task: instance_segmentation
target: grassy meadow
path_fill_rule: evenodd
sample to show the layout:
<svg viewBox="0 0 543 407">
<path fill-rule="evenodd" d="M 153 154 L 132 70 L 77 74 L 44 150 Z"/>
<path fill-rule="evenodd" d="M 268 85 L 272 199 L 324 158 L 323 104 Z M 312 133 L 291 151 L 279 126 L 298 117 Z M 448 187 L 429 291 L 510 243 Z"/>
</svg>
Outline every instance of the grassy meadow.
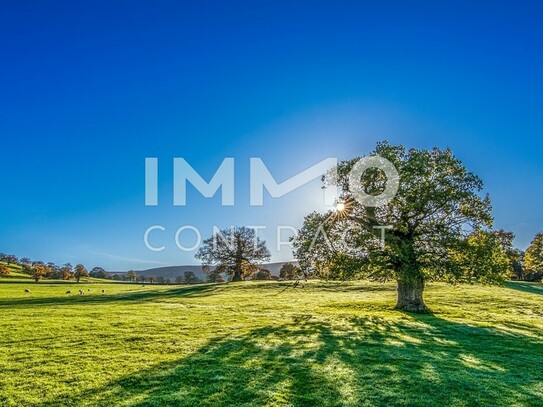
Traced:
<svg viewBox="0 0 543 407">
<path fill-rule="evenodd" d="M 96 282 L 76 283 L 33 282 L 16 275 L 0 280 L 0 406 L 298 406 L 539 406 L 543 404 L 543 288 L 542 284 L 510 283 L 503 287 L 427 285 L 426 302 L 436 312 L 432 315 L 412 315 L 394 311 L 395 284 L 310 282 L 294 289 L 292 282 L 252 282 L 182 286 L 148 286 Z M 76 295 L 83 288 L 85 296 Z"/>
</svg>

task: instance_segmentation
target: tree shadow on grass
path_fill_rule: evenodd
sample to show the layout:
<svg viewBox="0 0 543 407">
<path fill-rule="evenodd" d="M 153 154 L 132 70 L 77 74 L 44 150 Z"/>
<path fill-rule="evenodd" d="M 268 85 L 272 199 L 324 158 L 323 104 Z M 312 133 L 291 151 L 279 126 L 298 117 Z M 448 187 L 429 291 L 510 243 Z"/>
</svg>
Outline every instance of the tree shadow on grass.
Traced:
<svg viewBox="0 0 543 407">
<path fill-rule="evenodd" d="M 543 295 L 543 284 L 539 283 L 517 282 L 507 282 L 503 285 L 508 288 L 524 292 L 535 294 Z"/>
<path fill-rule="evenodd" d="M 358 406 L 535 405 L 540 405 L 542 394 L 543 339 L 444 320 L 432 315 L 409 315 L 398 322 L 376 317 L 355 317 L 332 323 L 306 316 L 296 317 L 286 324 L 255 329 L 248 334 L 237 337 L 222 336 L 211 340 L 192 355 L 172 362 L 159 364 L 147 370 L 113 381 L 104 387 L 71 397 L 67 396 L 43 405 L 71 405 L 85 399 L 89 405 L 166 406 L 228 406 L 256 405 L 331 406 L 349 405 Z"/>
<path fill-rule="evenodd" d="M 71 288 L 72 294 L 63 296 L 53 297 L 48 296 L 42 297 L 30 295 L 26 298 L 20 298 L 4 299 L 0 300 L 0 308 L 5 307 L 11 307 L 15 306 L 19 308 L 27 306 L 32 307 L 38 305 L 56 305 L 60 306 L 64 305 L 105 303 L 116 302 L 134 302 L 151 301 L 157 299 L 163 301 L 169 298 L 188 297 L 211 295 L 215 290 L 220 289 L 219 285 L 211 284 L 200 284 L 165 290 L 150 291 L 144 287 L 142 291 L 128 291 L 110 294 L 95 294 L 77 295 L 77 289 Z M 84 291 L 89 288 L 86 286 L 81 286 Z"/>
</svg>

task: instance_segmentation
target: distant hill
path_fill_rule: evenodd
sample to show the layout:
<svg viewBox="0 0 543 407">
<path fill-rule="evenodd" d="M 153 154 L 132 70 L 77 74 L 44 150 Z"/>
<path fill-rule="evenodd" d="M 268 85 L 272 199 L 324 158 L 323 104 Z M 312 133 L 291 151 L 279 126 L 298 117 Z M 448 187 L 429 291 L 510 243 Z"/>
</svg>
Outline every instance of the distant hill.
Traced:
<svg viewBox="0 0 543 407">
<path fill-rule="evenodd" d="M 136 274 L 147 277 L 163 277 L 172 281 L 173 281 L 179 276 L 183 277 L 185 272 L 192 272 L 200 279 L 205 280 L 207 276 L 203 273 L 200 265 L 188 265 L 186 266 L 171 266 L 155 268 L 143 270 L 135 270 Z M 297 264 L 297 262 L 278 262 L 274 263 L 266 263 L 261 265 L 260 268 L 269 270 L 272 275 L 278 276 L 282 265 L 286 263 L 293 263 Z M 114 274 L 123 274 L 127 272 L 110 272 Z"/>
</svg>

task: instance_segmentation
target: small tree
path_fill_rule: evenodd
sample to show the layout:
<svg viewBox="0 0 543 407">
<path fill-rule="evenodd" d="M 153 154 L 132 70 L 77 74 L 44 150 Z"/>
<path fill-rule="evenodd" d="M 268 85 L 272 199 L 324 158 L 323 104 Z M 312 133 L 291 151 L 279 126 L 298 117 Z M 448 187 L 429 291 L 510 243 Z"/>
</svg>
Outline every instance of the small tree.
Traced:
<svg viewBox="0 0 543 407">
<path fill-rule="evenodd" d="M 52 262 L 48 262 L 47 264 L 47 268 L 48 272 L 47 273 L 46 278 L 58 279 L 61 278 L 60 272 L 60 268 L 55 264 Z"/>
<path fill-rule="evenodd" d="M 543 272 L 543 233 L 538 233 L 534 238 L 525 253 L 524 260 L 524 269 L 529 275 L 528 277 L 532 280 L 538 280 L 542 278 Z"/>
<path fill-rule="evenodd" d="M 509 270 L 510 277 L 520 279 L 524 279 L 523 272 L 523 258 L 524 254 L 521 250 L 514 248 L 513 241 L 515 237 L 514 233 L 500 229 L 493 232 L 496 238 L 502 247 L 509 261 Z"/>
<path fill-rule="evenodd" d="M 17 264 L 18 260 L 18 258 L 14 255 L 5 255 L 4 260 L 8 265 L 13 264 Z"/>
<path fill-rule="evenodd" d="M 207 276 L 207 282 L 213 283 L 216 282 L 223 282 L 224 280 L 221 275 L 220 271 L 216 268 L 212 268 L 207 266 L 202 266 L 202 270 Z"/>
<path fill-rule="evenodd" d="M 271 272 L 269 270 L 265 269 L 261 269 L 256 272 L 253 275 L 252 279 L 255 280 L 271 280 L 272 278 Z"/>
<path fill-rule="evenodd" d="M 193 271 L 187 271 L 185 272 L 184 273 L 184 279 L 185 283 L 190 284 L 194 284 L 199 283 L 202 281 L 198 278 L 197 278 Z"/>
<path fill-rule="evenodd" d="M 281 266 L 280 270 L 279 277 L 282 278 L 289 280 L 293 279 L 296 276 L 301 274 L 301 270 L 299 267 L 292 263 L 286 263 Z"/>
<path fill-rule="evenodd" d="M 25 266 L 29 266 L 33 263 L 32 262 L 29 258 L 25 257 L 19 259 L 19 264 L 24 267 Z"/>
<path fill-rule="evenodd" d="M 73 266 L 69 263 L 65 263 L 61 268 L 60 270 L 62 277 L 63 280 L 69 280 L 73 278 L 74 276 L 73 270 Z"/>
<path fill-rule="evenodd" d="M 79 283 L 81 278 L 88 277 L 89 277 L 88 271 L 87 270 L 84 265 L 80 264 L 77 264 L 74 269 L 74 277 L 76 278 L 76 282 Z"/>
<path fill-rule="evenodd" d="M 270 253 L 266 246 L 266 243 L 257 236 L 254 229 L 245 227 L 236 227 L 238 228 L 225 229 L 205 240 L 202 246 L 196 254 L 196 258 L 202 261 L 203 267 L 208 266 L 215 265 L 219 273 L 224 272 L 233 276 L 231 281 L 241 281 L 244 276 L 252 275 L 258 269 L 258 265 L 262 262 L 270 259 Z"/>
<path fill-rule="evenodd" d="M 95 267 L 89 272 L 90 276 L 94 278 L 107 279 L 109 276 L 107 272 L 101 267 Z"/>
<path fill-rule="evenodd" d="M 126 276 L 128 280 L 132 283 L 136 281 L 138 277 L 136 273 L 132 270 L 129 270 Z"/>
<path fill-rule="evenodd" d="M 9 275 L 11 271 L 10 268 L 3 264 L 0 264 L 0 276 L 4 276 Z"/>
<path fill-rule="evenodd" d="M 37 282 L 44 278 L 47 275 L 48 271 L 47 266 L 40 262 L 37 262 L 32 266 L 31 273 L 33 279 Z"/>
</svg>

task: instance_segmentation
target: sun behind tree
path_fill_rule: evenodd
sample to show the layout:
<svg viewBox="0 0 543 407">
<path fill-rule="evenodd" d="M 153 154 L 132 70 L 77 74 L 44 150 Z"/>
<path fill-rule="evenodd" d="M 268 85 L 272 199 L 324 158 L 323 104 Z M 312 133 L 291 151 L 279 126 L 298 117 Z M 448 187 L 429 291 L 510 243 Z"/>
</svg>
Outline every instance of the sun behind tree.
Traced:
<svg viewBox="0 0 543 407">
<path fill-rule="evenodd" d="M 501 282 L 507 274 L 509 264 L 497 235 L 489 230 L 492 224 L 490 197 L 480 195 L 483 183 L 476 175 L 468 171 L 449 149 L 418 150 L 391 145 L 387 142 L 379 142 L 372 155 L 387 159 L 397 169 L 400 178 L 398 190 L 392 199 L 380 206 L 366 206 L 357 201 L 357 191 L 376 196 L 384 191 L 388 181 L 384 172 L 370 167 L 353 184 L 351 171 L 360 158 L 340 162 L 337 167 L 337 175 L 325 177 L 329 185 L 340 187 L 342 208 L 325 214 L 313 213 L 308 215 L 297 237 L 293 239 L 295 255 L 303 269 L 326 277 L 340 279 L 365 277 L 383 281 L 396 279 L 398 292 L 397 310 L 424 313 L 429 311 L 423 300 L 424 283 L 432 280 L 457 281 L 478 279 L 487 283 Z M 388 227 L 385 244 L 381 241 L 382 231 L 375 227 Z"/>
</svg>

